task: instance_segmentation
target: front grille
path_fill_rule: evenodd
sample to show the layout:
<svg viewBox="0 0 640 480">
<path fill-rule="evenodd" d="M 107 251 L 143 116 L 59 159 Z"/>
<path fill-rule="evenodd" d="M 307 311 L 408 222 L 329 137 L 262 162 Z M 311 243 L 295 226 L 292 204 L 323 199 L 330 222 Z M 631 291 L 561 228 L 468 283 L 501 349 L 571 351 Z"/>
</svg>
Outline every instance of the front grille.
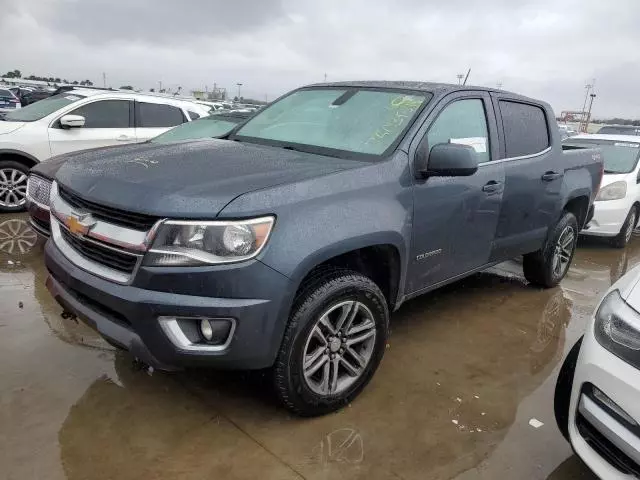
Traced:
<svg viewBox="0 0 640 480">
<path fill-rule="evenodd" d="M 58 186 L 59 196 L 67 203 L 73 207 L 92 214 L 95 218 L 100 219 L 113 224 L 122 226 L 141 231 L 147 231 L 155 224 L 158 219 L 152 216 L 124 211 L 116 208 L 109 207 L 85 200 L 78 196 L 63 188 Z"/>
<path fill-rule="evenodd" d="M 117 271 L 130 274 L 134 271 L 138 258 L 137 256 L 123 252 L 113 250 L 102 246 L 98 243 L 91 241 L 81 239 L 73 235 L 63 227 L 59 227 L 64 241 L 72 247 L 79 254 L 92 261 Z"/>
<path fill-rule="evenodd" d="M 594 451 L 595 450 L 602 458 L 619 471 L 625 474 L 640 477 L 640 466 L 621 450 L 611 442 L 603 435 L 581 414 L 577 412 L 576 417 L 576 425 L 580 434 Z"/>
<path fill-rule="evenodd" d="M 45 206 L 49 206 L 50 200 L 50 191 L 52 183 L 51 181 L 37 175 L 31 174 L 28 179 L 28 186 L 27 193 L 28 197 Z"/>
</svg>

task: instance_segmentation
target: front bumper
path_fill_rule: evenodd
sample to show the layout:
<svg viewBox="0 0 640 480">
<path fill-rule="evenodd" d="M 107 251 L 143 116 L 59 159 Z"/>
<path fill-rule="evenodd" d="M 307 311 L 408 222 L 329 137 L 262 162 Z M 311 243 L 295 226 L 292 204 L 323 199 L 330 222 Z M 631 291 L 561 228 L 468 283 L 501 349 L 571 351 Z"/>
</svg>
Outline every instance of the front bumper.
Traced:
<svg viewBox="0 0 640 480">
<path fill-rule="evenodd" d="M 45 260 L 49 275 L 47 286 L 54 297 L 64 308 L 98 331 L 102 336 L 127 349 L 134 355 L 155 368 L 169 370 L 192 366 L 250 369 L 266 368 L 273 364 L 282 338 L 293 293 L 291 283 L 288 278 L 256 260 L 243 263 L 212 267 L 183 268 L 171 267 L 140 267 L 131 285 L 121 285 L 98 277 L 79 268 L 68 260 L 52 241 L 48 241 L 45 250 Z M 209 317 L 235 319 L 235 328 L 228 346 L 220 351 L 197 351 L 178 348 L 169 338 L 157 319 L 162 316 Z"/>
<path fill-rule="evenodd" d="M 580 233 L 585 235 L 609 237 L 613 237 L 619 234 L 633 204 L 626 197 L 625 199 L 600 202 L 595 202 L 593 217 Z"/>
<path fill-rule="evenodd" d="M 585 393 L 589 386 L 593 385 L 611 399 L 634 420 L 640 419 L 640 405 L 637 400 L 640 396 L 640 372 L 601 346 L 595 338 L 592 330 L 585 335 L 576 369 L 572 391 L 569 421 L 569 435 L 574 450 L 580 457 L 600 478 L 613 479 L 635 479 L 640 473 L 640 429 L 630 425 L 620 417 Z"/>
</svg>

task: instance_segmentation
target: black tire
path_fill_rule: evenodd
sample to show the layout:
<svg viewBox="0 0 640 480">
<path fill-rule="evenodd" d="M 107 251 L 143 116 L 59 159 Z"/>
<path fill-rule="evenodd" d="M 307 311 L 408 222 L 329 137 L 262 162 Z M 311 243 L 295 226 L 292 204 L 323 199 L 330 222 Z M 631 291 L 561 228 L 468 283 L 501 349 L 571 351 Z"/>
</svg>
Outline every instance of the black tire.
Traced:
<svg viewBox="0 0 640 480">
<path fill-rule="evenodd" d="M 637 207 L 634 205 L 631 209 L 618 235 L 611 240 L 611 244 L 616 248 L 625 248 L 629 242 L 632 236 L 633 230 L 637 222 L 638 218 L 638 214 Z"/>
<path fill-rule="evenodd" d="M 546 288 L 551 288 L 557 286 L 565 275 L 569 268 L 575 252 L 578 235 L 578 224 L 576 218 L 573 213 L 565 211 L 558 222 L 550 231 L 542 249 L 535 252 L 524 255 L 523 260 L 523 271 L 525 278 L 531 283 Z M 558 243 L 567 230 L 571 229 L 573 234 L 573 238 L 570 248 L 567 265 L 558 272 L 554 269 L 554 257 Z"/>
<path fill-rule="evenodd" d="M 29 168 L 25 165 L 21 163 L 15 161 L 5 160 L 0 160 L 0 170 L 7 169 L 16 170 L 27 176 L 28 176 L 29 172 Z M 14 213 L 23 211 L 26 209 L 26 205 L 23 203 L 14 206 L 2 205 L 0 203 L 0 213 Z M 5 203 L 2 198 L 0 195 L 0 202 Z M 0 181 L 2 180 L 0 177 Z"/>
<path fill-rule="evenodd" d="M 385 351 L 388 334 L 389 313 L 386 300 L 382 292 L 372 280 L 354 271 L 332 268 L 318 273 L 303 285 L 300 292 L 294 302 L 280 350 L 273 369 L 274 382 L 276 394 L 283 405 L 291 411 L 300 416 L 317 416 L 326 414 L 339 409 L 353 400 L 369 382 L 376 370 Z M 345 391 L 335 394 L 320 395 L 311 389 L 304 378 L 304 370 L 303 359 L 308 338 L 317 321 L 326 310 L 341 302 L 356 300 L 365 306 L 371 312 L 375 326 L 375 337 L 370 358 L 359 377 Z"/>
<path fill-rule="evenodd" d="M 557 425 L 560 431 L 566 440 L 570 441 L 568 429 L 570 402 L 575 371 L 583 337 L 581 337 L 572 348 L 568 354 L 559 372 L 556 384 L 554 396 L 554 413 Z"/>
</svg>

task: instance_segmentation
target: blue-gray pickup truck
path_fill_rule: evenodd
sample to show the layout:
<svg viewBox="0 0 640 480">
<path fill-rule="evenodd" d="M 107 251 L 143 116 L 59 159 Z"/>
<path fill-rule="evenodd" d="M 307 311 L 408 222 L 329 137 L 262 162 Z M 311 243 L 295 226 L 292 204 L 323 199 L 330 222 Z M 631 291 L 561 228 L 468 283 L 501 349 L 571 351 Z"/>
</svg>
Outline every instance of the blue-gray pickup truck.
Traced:
<svg viewBox="0 0 640 480">
<path fill-rule="evenodd" d="M 563 151 L 553 113 L 547 103 L 492 89 L 414 82 L 349 82 L 307 86 L 286 94 L 222 139 L 124 146 L 72 154 L 56 172 L 50 195 L 51 237 L 46 246 L 49 290 L 66 311 L 97 329 L 105 339 L 154 367 L 166 370 L 195 366 L 246 369 L 270 368 L 276 393 L 284 405 L 300 415 L 320 415 L 340 408 L 359 394 L 377 370 L 387 343 L 390 313 L 407 300 L 521 254 L 525 277 L 533 284 L 550 288 L 560 283 L 572 260 L 579 231 L 587 222 L 602 176 L 601 152 L 592 148 Z"/>
</svg>

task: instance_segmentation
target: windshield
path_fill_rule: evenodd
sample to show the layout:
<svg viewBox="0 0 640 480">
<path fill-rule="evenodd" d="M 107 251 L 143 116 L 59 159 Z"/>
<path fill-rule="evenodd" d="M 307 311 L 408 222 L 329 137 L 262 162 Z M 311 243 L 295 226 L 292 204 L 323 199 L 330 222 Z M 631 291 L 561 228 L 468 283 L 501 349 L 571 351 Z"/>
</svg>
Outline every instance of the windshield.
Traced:
<svg viewBox="0 0 640 480">
<path fill-rule="evenodd" d="M 631 142 L 622 142 L 599 140 L 576 140 L 564 141 L 564 145 L 583 147 L 598 147 L 603 151 L 604 167 L 605 173 L 612 174 L 617 174 L 630 173 L 635 169 L 640 151 L 640 144 Z"/>
<path fill-rule="evenodd" d="M 186 140 L 207 138 L 224 136 L 230 132 L 243 119 L 236 119 L 209 117 L 204 118 L 182 124 L 152 139 L 150 143 L 159 143 L 161 144 Z"/>
<path fill-rule="evenodd" d="M 38 120 L 80 99 L 84 98 L 84 96 L 75 94 L 70 94 L 63 94 L 52 96 L 34 103 L 18 110 L 9 113 L 3 118 L 7 121 L 13 121 L 30 122 Z"/>
<path fill-rule="evenodd" d="M 423 93 L 357 89 L 358 88 L 338 89 L 325 87 L 298 90 L 264 109 L 237 131 L 235 138 L 285 146 L 293 144 L 371 155 L 382 155 L 399 140 L 418 112 L 431 97 L 430 93 Z"/>
</svg>

